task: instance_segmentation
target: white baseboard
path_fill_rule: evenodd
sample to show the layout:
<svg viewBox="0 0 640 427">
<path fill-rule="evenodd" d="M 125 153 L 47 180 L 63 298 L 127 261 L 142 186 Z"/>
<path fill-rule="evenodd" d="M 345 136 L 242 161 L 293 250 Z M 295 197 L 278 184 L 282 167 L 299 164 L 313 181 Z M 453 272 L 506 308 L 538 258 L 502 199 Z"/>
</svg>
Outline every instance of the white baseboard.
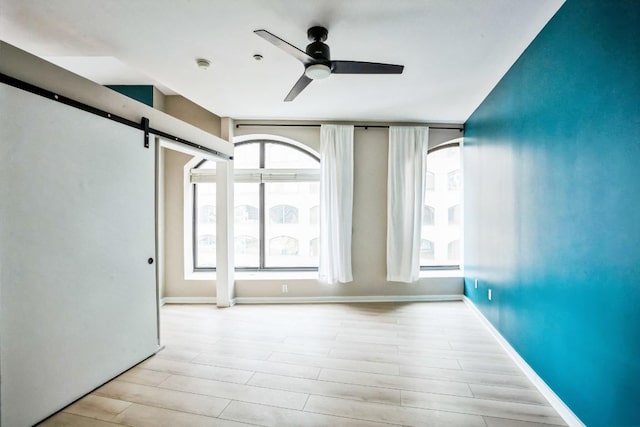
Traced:
<svg viewBox="0 0 640 427">
<path fill-rule="evenodd" d="M 234 302 L 238 304 L 277 304 L 296 303 L 300 304 L 305 303 L 350 303 L 373 302 L 409 302 L 432 301 L 462 301 L 463 295 L 454 294 L 452 295 L 416 295 L 406 296 L 402 295 L 388 296 L 328 296 L 306 297 L 235 297 Z"/>
<path fill-rule="evenodd" d="M 216 297 L 165 297 L 161 299 L 160 304 L 161 306 L 167 304 L 216 304 Z"/>
<path fill-rule="evenodd" d="M 464 296 L 457 294 L 449 295 L 416 295 L 406 296 L 402 295 L 388 296 L 329 296 L 307 297 L 237 297 L 231 300 L 230 306 L 237 304 L 287 304 L 322 303 L 350 303 L 373 302 L 412 302 L 461 301 Z M 163 297 L 160 302 L 161 306 L 167 304 L 216 304 L 216 297 Z"/>
<path fill-rule="evenodd" d="M 569 426 L 574 427 L 585 427 L 585 425 L 548 385 L 544 381 L 517 352 L 500 333 L 488 320 L 469 298 L 464 295 L 463 300 L 468 305 L 511 358 L 535 386 L 542 395 L 548 400 L 551 405 Z"/>
</svg>

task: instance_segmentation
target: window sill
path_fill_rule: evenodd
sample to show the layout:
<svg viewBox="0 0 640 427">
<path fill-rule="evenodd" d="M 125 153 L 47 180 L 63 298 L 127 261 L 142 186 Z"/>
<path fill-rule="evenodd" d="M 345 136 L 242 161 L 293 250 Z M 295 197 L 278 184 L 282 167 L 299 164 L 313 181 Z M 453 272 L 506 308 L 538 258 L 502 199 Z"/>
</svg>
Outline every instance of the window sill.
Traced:
<svg viewBox="0 0 640 427">
<path fill-rule="evenodd" d="M 252 281 L 265 280 L 314 280 L 318 279 L 318 271 L 239 271 L 234 274 L 234 280 Z M 460 269 L 454 270 L 421 270 L 419 278 L 460 278 L 464 277 L 464 272 Z M 213 271 L 209 272 L 191 272 L 185 275 L 185 280 L 191 280 L 195 281 L 204 280 L 216 280 L 216 272 Z"/>
<path fill-rule="evenodd" d="M 193 271 L 191 272 L 186 272 L 185 275 L 184 279 L 187 280 L 195 281 L 204 280 L 212 280 L 216 281 L 217 275 L 215 271 Z"/>
<path fill-rule="evenodd" d="M 236 271 L 234 274 L 234 280 L 252 281 L 265 280 L 314 280 L 318 278 L 318 271 Z M 216 280 L 216 271 L 197 271 L 195 272 L 190 272 L 185 275 L 185 280 L 199 281 L 202 280 Z"/>
<path fill-rule="evenodd" d="M 462 269 L 453 269 L 449 270 L 437 269 L 432 270 L 421 270 L 419 277 L 422 278 L 464 278 L 464 273 Z"/>
<path fill-rule="evenodd" d="M 236 280 L 246 280 L 244 281 L 259 280 L 313 280 L 318 279 L 318 271 L 237 271 L 234 276 Z"/>
</svg>

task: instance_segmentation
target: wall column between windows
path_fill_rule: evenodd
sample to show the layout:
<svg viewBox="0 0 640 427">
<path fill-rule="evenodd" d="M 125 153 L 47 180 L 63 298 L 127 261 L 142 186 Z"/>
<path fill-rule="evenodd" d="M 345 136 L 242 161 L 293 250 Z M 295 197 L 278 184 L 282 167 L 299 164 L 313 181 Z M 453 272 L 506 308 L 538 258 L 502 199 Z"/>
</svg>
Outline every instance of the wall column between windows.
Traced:
<svg viewBox="0 0 640 427">
<path fill-rule="evenodd" d="M 218 307 L 230 307 L 234 300 L 234 272 L 235 268 L 234 255 L 234 172 L 233 160 L 224 162 L 217 162 L 216 167 L 217 171 L 216 182 L 216 269 L 216 301 Z M 233 124 L 231 118 L 221 118 L 221 138 L 232 142 L 233 134 Z"/>
</svg>

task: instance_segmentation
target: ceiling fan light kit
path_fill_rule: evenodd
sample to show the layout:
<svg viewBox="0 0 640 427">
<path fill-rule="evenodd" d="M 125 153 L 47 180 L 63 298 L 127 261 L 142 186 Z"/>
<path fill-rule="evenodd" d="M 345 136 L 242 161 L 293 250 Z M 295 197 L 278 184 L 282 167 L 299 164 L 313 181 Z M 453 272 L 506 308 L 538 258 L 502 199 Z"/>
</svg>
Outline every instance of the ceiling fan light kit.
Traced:
<svg viewBox="0 0 640 427">
<path fill-rule="evenodd" d="M 400 65 L 353 61 L 332 61 L 330 57 L 330 47 L 324 43 L 329 35 L 325 27 L 315 26 L 308 29 L 307 36 L 311 42 L 304 51 L 263 29 L 254 31 L 254 33 L 298 59 L 305 67 L 304 72 L 284 100 L 286 102 L 293 101 L 312 80 L 327 78 L 332 74 L 399 74 L 403 72 L 404 66 Z"/>
<path fill-rule="evenodd" d="M 311 64 L 305 68 L 305 75 L 312 80 L 323 79 L 327 77 L 331 74 L 331 68 L 324 64 Z"/>
</svg>

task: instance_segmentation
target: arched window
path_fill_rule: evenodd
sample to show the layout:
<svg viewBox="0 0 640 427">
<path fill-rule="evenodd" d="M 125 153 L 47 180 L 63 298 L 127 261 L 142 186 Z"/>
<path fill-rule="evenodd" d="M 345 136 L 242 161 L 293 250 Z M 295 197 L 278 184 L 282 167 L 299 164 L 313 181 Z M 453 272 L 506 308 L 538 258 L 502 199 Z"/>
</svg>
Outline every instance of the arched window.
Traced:
<svg viewBox="0 0 640 427">
<path fill-rule="evenodd" d="M 319 255 L 319 240 L 318 238 L 314 238 L 310 241 L 309 250 L 310 256 L 314 257 L 318 257 Z"/>
<path fill-rule="evenodd" d="M 448 224 L 451 225 L 459 225 L 461 221 L 461 205 L 457 204 L 448 208 Z"/>
<path fill-rule="evenodd" d="M 302 144 L 290 141 L 259 139 L 236 143 L 234 153 L 234 172 L 235 262 L 237 269 L 267 270 L 271 268 L 286 269 L 317 269 L 318 263 L 317 249 L 312 250 L 313 240 L 319 233 L 318 217 L 319 205 L 319 157 Z M 216 175 L 216 162 L 206 161 L 189 170 L 193 191 L 194 206 L 193 238 L 196 243 L 203 234 L 215 235 Z M 203 246 L 198 243 L 194 245 L 194 270 L 215 268 L 215 246 L 213 255 L 204 264 Z M 311 242 L 309 251 L 299 248 L 300 242 Z"/>
<path fill-rule="evenodd" d="M 240 255 L 253 255 L 258 253 L 259 247 L 259 241 L 257 238 L 250 236 L 238 236 L 234 238 L 234 243 L 236 247 L 236 253 Z"/>
<path fill-rule="evenodd" d="M 194 209 L 194 214 L 192 226 L 193 238 L 195 244 L 192 245 L 194 250 L 193 259 L 194 264 L 206 269 L 216 268 L 216 187 L 214 183 L 201 183 L 203 184 L 193 185 Z M 215 170 L 215 162 L 205 162 L 199 165 L 209 171 Z"/>
<path fill-rule="evenodd" d="M 448 173 L 447 176 L 448 190 L 451 191 L 456 191 L 460 189 L 461 187 L 461 176 L 460 171 L 461 170 L 457 169 Z"/>
<path fill-rule="evenodd" d="M 209 223 L 215 223 L 216 213 L 216 207 L 213 205 L 202 205 L 198 211 L 198 222 L 206 224 Z"/>
<path fill-rule="evenodd" d="M 319 223 L 319 206 L 317 205 L 310 208 L 309 217 L 309 224 L 312 225 L 318 225 Z"/>
<path fill-rule="evenodd" d="M 200 237 L 198 241 L 199 246 L 200 246 L 204 249 L 202 250 L 211 251 L 215 251 L 216 245 L 216 240 L 215 235 L 207 234 L 205 234 Z"/>
<path fill-rule="evenodd" d="M 216 162 L 207 160 L 199 164 L 197 167 L 200 170 L 216 169 Z"/>
<path fill-rule="evenodd" d="M 435 209 L 431 206 L 426 205 L 424 206 L 423 207 L 423 220 L 422 224 L 425 225 L 434 225 L 435 223 Z"/>
<path fill-rule="evenodd" d="M 197 261 L 199 265 L 205 266 L 211 268 L 215 267 L 216 263 L 216 238 L 214 234 L 201 234 L 198 238 L 196 247 L 197 251 Z"/>
<path fill-rule="evenodd" d="M 435 173 L 431 172 L 432 171 L 427 171 L 426 178 L 426 190 L 429 191 L 434 191 L 435 189 Z"/>
<path fill-rule="evenodd" d="M 269 244 L 269 254 L 274 256 L 285 255 L 297 255 L 299 251 L 299 247 L 298 240 L 292 237 L 288 236 L 278 236 L 270 239 Z"/>
<path fill-rule="evenodd" d="M 257 236 L 243 235 L 239 235 L 234 238 L 234 244 L 235 248 L 234 255 L 234 260 L 237 267 L 245 267 L 254 265 L 259 258 L 259 240 Z"/>
<path fill-rule="evenodd" d="M 269 216 L 272 223 L 277 224 L 298 224 L 298 208 L 288 205 L 278 205 L 269 209 Z"/>
<path fill-rule="evenodd" d="M 421 231 L 422 245 L 420 260 L 422 269 L 441 268 L 459 269 L 462 228 L 462 214 L 461 149 L 458 140 L 453 140 L 428 149 L 427 160 L 425 203 L 423 210 L 423 226 Z"/>
<path fill-rule="evenodd" d="M 433 260 L 435 255 L 434 247 L 434 243 L 432 241 L 425 239 L 421 239 L 420 256 L 421 261 L 426 261 Z"/>
<path fill-rule="evenodd" d="M 235 218 L 236 223 L 248 223 L 257 222 L 259 219 L 259 212 L 257 207 L 248 205 L 239 205 L 241 206 L 236 206 L 234 210 Z"/>
<path fill-rule="evenodd" d="M 453 240 L 455 241 L 451 241 L 448 245 L 448 259 L 451 261 L 459 262 L 460 256 L 460 240 Z"/>
</svg>

